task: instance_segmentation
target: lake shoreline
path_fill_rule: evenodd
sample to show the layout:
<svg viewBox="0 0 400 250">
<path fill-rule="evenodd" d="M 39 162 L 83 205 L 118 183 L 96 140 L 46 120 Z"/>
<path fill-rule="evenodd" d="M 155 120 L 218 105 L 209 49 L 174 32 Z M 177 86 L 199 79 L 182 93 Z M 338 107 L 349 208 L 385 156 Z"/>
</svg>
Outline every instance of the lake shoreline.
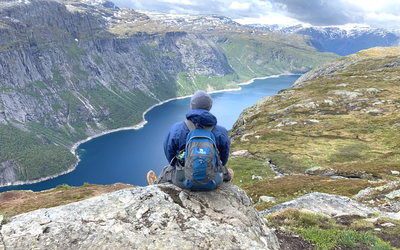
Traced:
<svg viewBox="0 0 400 250">
<path fill-rule="evenodd" d="M 142 128 L 147 122 L 145 116 L 149 111 L 156 107 L 166 103 L 170 101 L 182 99 L 187 98 L 193 95 L 188 95 L 186 96 L 176 97 L 158 103 L 151 106 L 144 111 L 142 115 L 142 121 L 132 126 L 109 130 L 98 133 L 87 138 L 79 141 L 73 144 L 70 149 L 70 152 L 76 156 L 77 162 L 71 166 L 66 170 L 54 175 L 48 176 L 33 180 L 23 181 L 18 181 L 14 183 L 7 183 L 7 185 L 0 185 L 0 188 L 10 186 L 25 185 L 37 183 L 59 177 L 59 176 L 67 174 L 75 170 L 78 165 L 80 161 L 79 155 L 76 154 L 76 150 L 80 145 L 93 139 L 104 135 L 120 131 L 127 130 L 137 130 Z M 252 83 L 256 80 L 263 79 L 274 78 L 285 75 L 295 75 L 293 74 L 281 74 L 277 75 L 272 75 L 270 76 L 253 78 L 248 81 L 241 83 L 237 84 L 238 88 L 224 89 L 206 92 L 210 94 L 220 92 L 233 91 L 240 91 L 241 89 L 240 85 L 247 85 Z"/>
<path fill-rule="evenodd" d="M 73 145 L 70 149 L 71 153 L 73 153 L 76 157 L 76 150 L 79 146 L 81 144 L 89 141 L 95 138 L 108 134 L 120 131 L 127 130 L 137 130 L 144 127 L 143 126 L 148 123 L 147 122 L 145 118 L 145 115 L 154 108 L 170 101 L 182 99 L 187 98 L 192 96 L 193 95 L 188 95 L 186 96 L 176 97 L 162 101 L 158 103 L 151 106 L 143 112 L 142 117 L 142 121 L 132 126 L 109 130 L 100 133 L 89 137 L 83 140 L 77 142 L 73 144 Z M 292 74 L 281 74 L 279 75 L 273 75 L 264 77 L 254 78 L 246 82 L 237 84 L 239 88 L 226 89 L 218 90 L 207 92 L 209 94 L 230 91 L 240 91 L 241 89 L 240 85 L 247 85 L 252 83 L 256 80 L 272 78 L 278 77 L 284 75 L 294 75 Z"/>
</svg>

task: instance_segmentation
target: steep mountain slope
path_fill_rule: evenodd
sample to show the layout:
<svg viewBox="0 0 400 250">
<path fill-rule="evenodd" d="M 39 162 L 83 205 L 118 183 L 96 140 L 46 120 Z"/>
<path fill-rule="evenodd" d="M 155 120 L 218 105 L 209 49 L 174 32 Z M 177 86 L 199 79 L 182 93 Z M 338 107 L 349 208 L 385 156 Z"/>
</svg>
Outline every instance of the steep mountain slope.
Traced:
<svg viewBox="0 0 400 250">
<path fill-rule="evenodd" d="M 280 27 L 277 25 L 270 25 L 252 24 L 245 26 L 249 27 L 272 32 L 278 32 L 284 34 L 300 34 L 312 37 L 314 41 L 314 45 L 318 50 L 332 52 L 342 56 L 344 56 L 355 53 L 361 50 L 379 46 L 383 47 L 400 46 L 400 30 L 391 30 L 380 28 L 354 27 L 349 29 L 343 29 L 336 27 L 306 27 L 302 25 L 288 26 Z"/>
<path fill-rule="evenodd" d="M 229 82 L 236 77 L 222 53 L 209 46 L 208 42 L 200 36 L 181 31 L 153 22 L 145 16 L 128 9 L 115 9 L 97 8 L 79 3 L 64 5 L 54 1 L 33 1 L 27 4 L 3 3 L 0 10 L 2 18 L 0 52 L 0 125 L 1 149 L 0 160 L 1 164 L 0 185 L 22 180 L 35 179 L 65 171 L 76 163 L 76 159 L 68 150 L 74 142 L 110 129 L 135 125 L 142 120 L 142 113 L 150 106 L 163 100 L 192 93 L 198 88 L 235 88 Z M 207 78 L 215 79 L 208 83 Z"/>
<path fill-rule="evenodd" d="M 260 195 L 275 196 L 280 203 L 308 192 L 321 192 L 351 196 L 368 187 L 381 186 L 388 180 L 397 179 L 400 168 L 400 134 L 399 130 L 400 110 L 400 91 L 399 86 L 400 48 L 381 48 L 377 47 L 329 62 L 309 72 L 297 80 L 292 88 L 280 91 L 278 95 L 262 98 L 252 107 L 245 110 L 235 124 L 231 134 L 232 155 L 243 155 L 229 160 L 228 165 L 234 169 L 238 177 L 237 184 L 241 186 L 257 201 Z M 400 186 L 385 188 L 366 199 L 373 204 L 383 203 L 386 194 Z M 269 167 L 273 164 L 284 177 L 272 179 L 275 175 Z M 301 175 L 307 170 L 307 175 Z"/>
<path fill-rule="evenodd" d="M 142 121 L 142 113 L 151 106 L 164 100 L 193 93 L 199 89 L 210 91 L 220 89 L 237 88 L 237 83 L 258 76 L 264 76 L 272 73 L 297 72 L 309 69 L 336 56 L 323 54 L 304 44 L 293 50 L 290 56 L 294 66 L 276 66 L 270 72 L 262 63 L 257 71 L 231 64 L 224 51 L 211 40 L 199 33 L 184 31 L 152 20 L 147 16 L 127 8 L 119 8 L 110 2 L 102 0 L 35 0 L 31 1 L 2 1 L 0 5 L 0 186 L 30 181 L 35 181 L 72 170 L 78 159 L 69 151 L 74 143 L 88 137 L 113 129 L 132 126 Z M 314 51 L 313 57 L 305 54 L 304 50 Z"/>
<path fill-rule="evenodd" d="M 142 13 L 148 15 L 151 19 L 175 28 L 193 32 L 200 33 L 216 44 L 221 51 L 225 54 L 229 63 L 236 71 L 240 77 L 247 78 L 255 76 L 263 76 L 273 74 L 279 74 L 284 72 L 299 73 L 303 73 L 313 68 L 315 64 L 320 64 L 336 56 L 330 53 L 319 54 L 317 49 L 313 48 L 315 43 L 310 37 L 301 35 L 284 34 L 267 32 L 243 26 L 235 22 L 228 18 L 216 15 L 199 15 L 177 14 L 169 14 L 151 11 L 139 11 Z"/>
</svg>

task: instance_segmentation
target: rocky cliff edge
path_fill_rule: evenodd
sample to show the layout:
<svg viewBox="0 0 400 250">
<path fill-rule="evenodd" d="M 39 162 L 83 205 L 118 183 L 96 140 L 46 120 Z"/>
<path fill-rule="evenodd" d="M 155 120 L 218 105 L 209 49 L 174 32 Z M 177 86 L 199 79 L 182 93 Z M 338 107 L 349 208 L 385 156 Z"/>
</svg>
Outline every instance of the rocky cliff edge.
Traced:
<svg viewBox="0 0 400 250">
<path fill-rule="evenodd" d="M 0 249 L 128 249 L 162 249 L 171 248 L 200 249 L 279 249 L 277 238 L 269 228 L 268 223 L 251 205 L 251 201 L 244 191 L 231 183 L 224 183 L 218 190 L 211 192 L 190 192 L 168 184 L 126 189 L 63 206 L 38 210 L 13 217 L 0 228 Z"/>
</svg>

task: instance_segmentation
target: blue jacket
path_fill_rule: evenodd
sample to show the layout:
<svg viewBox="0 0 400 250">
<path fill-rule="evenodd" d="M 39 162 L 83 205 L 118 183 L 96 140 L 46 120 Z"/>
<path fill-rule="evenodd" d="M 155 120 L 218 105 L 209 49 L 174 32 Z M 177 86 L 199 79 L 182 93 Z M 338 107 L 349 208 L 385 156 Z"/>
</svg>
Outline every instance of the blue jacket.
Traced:
<svg viewBox="0 0 400 250">
<path fill-rule="evenodd" d="M 199 123 L 205 126 L 215 126 L 212 131 L 215 137 L 217 147 L 220 153 L 220 159 L 223 165 L 225 166 L 228 160 L 230 148 L 230 144 L 227 130 L 223 126 L 217 125 L 217 118 L 212 114 L 208 111 L 204 109 L 193 109 L 186 114 L 186 118 L 191 121 L 195 124 Z M 170 128 L 169 132 L 164 141 L 164 152 L 169 163 L 180 151 L 185 149 L 186 143 L 186 138 L 189 132 L 189 130 L 183 121 L 175 124 Z M 174 162 L 170 164 L 175 167 L 176 160 L 174 158 Z"/>
</svg>

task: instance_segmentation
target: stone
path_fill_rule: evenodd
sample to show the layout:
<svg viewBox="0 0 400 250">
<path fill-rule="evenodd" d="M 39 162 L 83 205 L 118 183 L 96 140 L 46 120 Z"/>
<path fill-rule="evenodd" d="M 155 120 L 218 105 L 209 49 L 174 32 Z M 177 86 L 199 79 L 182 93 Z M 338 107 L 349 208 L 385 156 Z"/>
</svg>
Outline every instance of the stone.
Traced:
<svg viewBox="0 0 400 250">
<path fill-rule="evenodd" d="M 258 132 L 252 132 L 254 133 L 249 133 L 242 135 L 241 139 L 239 140 L 242 141 L 248 141 L 250 140 L 245 137 L 250 136 L 255 134 Z"/>
<path fill-rule="evenodd" d="M 379 210 L 373 208 L 344 196 L 334 195 L 322 193 L 314 192 L 315 193 L 310 193 L 296 199 L 277 205 L 265 210 L 261 211 L 261 214 L 265 216 L 269 214 L 279 212 L 287 208 L 306 209 L 316 213 L 322 214 L 330 216 L 353 215 L 358 215 L 367 217 L 368 215 L 378 213 L 379 215 Z"/>
<path fill-rule="evenodd" d="M 384 217 L 387 218 L 395 220 L 400 220 L 400 212 L 394 213 L 396 212 L 384 212 L 386 213 L 382 213 L 377 216 L 376 219 Z"/>
<path fill-rule="evenodd" d="M 328 104 L 330 106 L 332 106 L 336 104 L 336 103 L 330 100 L 324 100 L 323 103 Z"/>
<path fill-rule="evenodd" d="M 308 103 L 302 104 L 298 104 L 292 105 L 290 106 L 301 108 L 306 108 L 315 109 L 320 106 L 316 103 L 314 102 L 310 102 Z"/>
<path fill-rule="evenodd" d="M 366 113 L 382 113 L 383 111 L 384 110 L 374 109 L 372 110 L 366 111 Z"/>
<path fill-rule="evenodd" d="M 396 227 L 396 225 L 392 223 L 388 222 L 388 223 L 381 224 L 382 227 Z"/>
<path fill-rule="evenodd" d="M 231 158 L 242 157 L 243 157 L 251 155 L 251 153 L 247 150 L 237 150 L 239 151 L 232 152 L 230 156 Z"/>
<path fill-rule="evenodd" d="M 381 91 L 375 88 L 369 88 L 365 90 L 367 93 L 372 94 L 376 94 L 381 92 Z"/>
<path fill-rule="evenodd" d="M 378 191 L 382 191 L 386 190 L 386 187 L 384 186 L 381 186 L 374 188 Z"/>
<path fill-rule="evenodd" d="M 252 180 L 259 179 L 257 180 L 261 180 L 264 178 L 262 176 L 252 175 Z"/>
<path fill-rule="evenodd" d="M 260 196 L 259 201 L 259 202 L 268 203 L 276 203 L 276 199 L 274 197 L 266 196 Z"/>
<path fill-rule="evenodd" d="M 317 166 L 318 167 L 313 167 L 309 169 L 308 168 L 305 172 L 305 174 L 312 175 L 314 175 L 316 171 L 317 172 L 322 172 L 326 170 L 327 170 L 327 169 L 323 167 Z"/>
<path fill-rule="evenodd" d="M 327 94 L 343 95 L 347 95 L 350 99 L 353 99 L 360 96 L 364 96 L 363 95 L 362 93 L 346 91 L 344 90 L 333 90 L 335 91 L 331 91 Z"/>
<path fill-rule="evenodd" d="M 358 194 L 354 196 L 353 195 L 353 199 L 358 200 L 356 201 L 361 201 L 369 199 L 374 196 L 381 195 L 381 192 L 386 190 L 390 190 L 399 189 L 400 187 L 400 180 L 395 180 L 397 181 L 392 181 L 382 186 L 376 187 L 375 188 L 369 187 L 363 190 L 360 190 Z M 370 182 L 373 183 L 377 183 L 375 182 Z"/>
<path fill-rule="evenodd" d="M 367 189 L 360 190 L 354 197 L 353 195 L 353 199 L 357 200 L 361 200 L 372 195 L 376 190 L 377 189 L 370 187 L 365 188 Z"/>
<path fill-rule="evenodd" d="M 264 97 L 258 100 L 255 104 L 256 110 L 258 109 L 262 106 L 272 101 L 275 98 L 272 96 L 268 96 Z"/>
<path fill-rule="evenodd" d="M 181 249 L 183 245 L 188 249 L 279 249 L 279 244 L 276 236 L 268 226 L 268 222 L 252 207 L 252 201 L 245 192 L 233 184 L 229 182 L 221 185 L 218 189 L 211 192 L 192 192 L 181 189 L 171 184 L 165 184 L 125 189 L 62 206 L 37 210 L 10 218 L 8 223 L 2 225 L 0 233 L 0 248 L 9 249 L 145 249 Z"/>
<path fill-rule="evenodd" d="M 391 171 L 391 174 L 394 175 L 400 175 L 400 171 Z"/>
<path fill-rule="evenodd" d="M 394 191 L 393 191 L 386 195 L 385 198 L 389 200 L 392 200 L 396 198 L 400 197 L 400 190 L 396 190 Z"/>
</svg>

